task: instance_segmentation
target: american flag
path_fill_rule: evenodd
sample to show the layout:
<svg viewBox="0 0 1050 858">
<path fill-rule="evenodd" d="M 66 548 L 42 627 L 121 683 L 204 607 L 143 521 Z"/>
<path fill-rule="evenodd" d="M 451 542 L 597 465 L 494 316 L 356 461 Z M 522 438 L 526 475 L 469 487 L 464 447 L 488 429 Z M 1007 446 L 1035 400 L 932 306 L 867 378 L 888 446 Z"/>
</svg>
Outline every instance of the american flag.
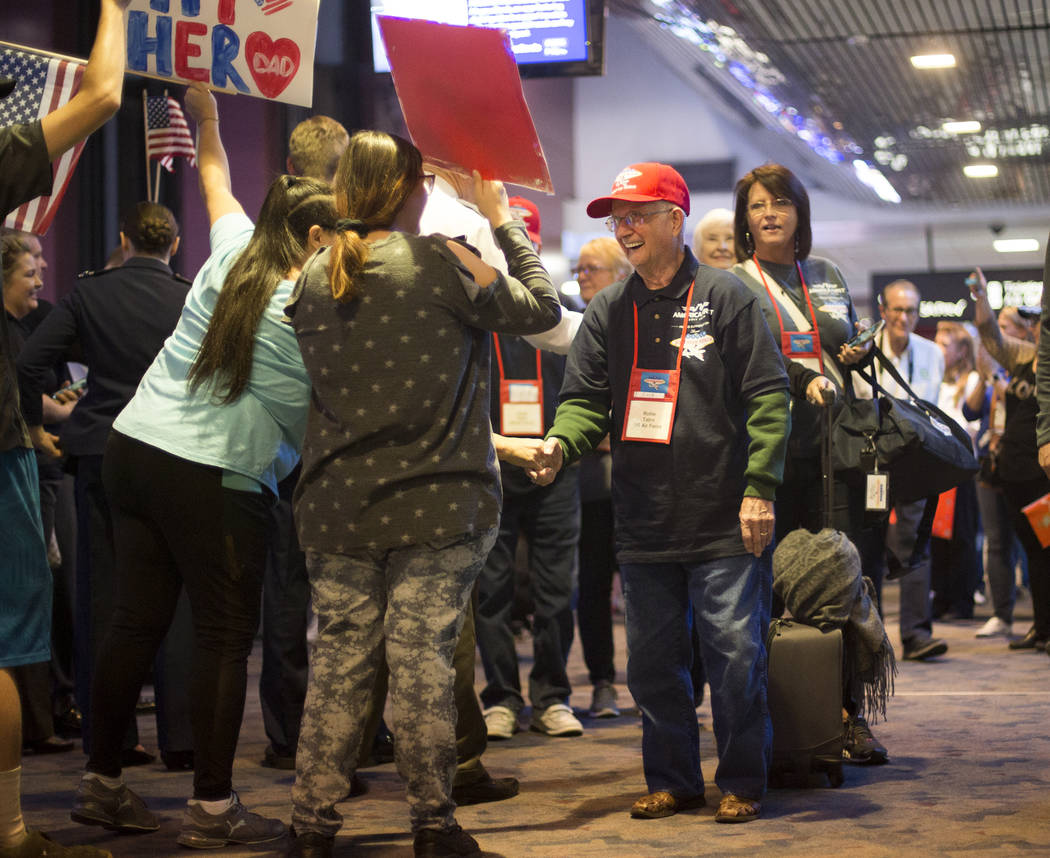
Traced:
<svg viewBox="0 0 1050 858">
<path fill-rule="evenodd" d="M 174 157 L 183 156 L 188 158 L 192 167 L 196 164 L 194 142 L 179 103 L 172 96 L 148 96 L 146 103 L 146 117 L 147 127 L 146 142 L 148 159 L 159 159 L 161 165 L 169 172 L 173 172 Z"/>
<path fill-rule="evenodd" d="M 294 0 L 256 0 L 257 5 L 259 6 L 265 15 L 270 15 L 291 5 Z"/>
<path fill-rule="evenodd" d="M 3 47 L 0 51 L 0 75 L 12 77 L 18 81 L 16 88 L 7 98 L 0 100 L 0 127 L 16 124 L 29 124 L 59 108 L 68 101 L 79 88 L 84 66 L 82 62 L 28 50 Z M 51 195 L 37 197 L 10 213 L 4 221 L 5 226 L 43 235 L 50 226 L 83 148 L 83 142 L 64 153 L 54 165 L 53 191 Z"/>
</svg>

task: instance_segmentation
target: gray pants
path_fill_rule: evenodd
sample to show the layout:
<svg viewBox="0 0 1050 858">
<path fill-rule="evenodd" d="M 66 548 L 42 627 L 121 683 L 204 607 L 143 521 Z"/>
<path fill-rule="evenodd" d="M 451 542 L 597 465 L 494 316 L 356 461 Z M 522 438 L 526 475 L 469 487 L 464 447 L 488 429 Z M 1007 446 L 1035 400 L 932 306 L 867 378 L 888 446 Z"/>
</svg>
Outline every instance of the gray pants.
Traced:
<svg viewBox="0 0 1050 858">
<path fill-rule="evenodd" d="M 293 822 L 298 832 L 312 830 L 333 837 L 343 822 L 334 805 L 346 797 L 358 758 L 370 695 L 384 650 L 390 674 L 391 728 L 396 737 L 395 762 L 406 787 L 413 832 L 425 828 L 446 829 L 454 823 L 451 789 L 456 760 L 453 654 L 474 583 L 496 538 L 496 531 L 439 549 L 416 546 L 392 551 L 345 556 L 306 552 L 319 634 L 311 653 L 311 670 L 297 757 L 297 777 L 292 792 Z"/>
</svg>

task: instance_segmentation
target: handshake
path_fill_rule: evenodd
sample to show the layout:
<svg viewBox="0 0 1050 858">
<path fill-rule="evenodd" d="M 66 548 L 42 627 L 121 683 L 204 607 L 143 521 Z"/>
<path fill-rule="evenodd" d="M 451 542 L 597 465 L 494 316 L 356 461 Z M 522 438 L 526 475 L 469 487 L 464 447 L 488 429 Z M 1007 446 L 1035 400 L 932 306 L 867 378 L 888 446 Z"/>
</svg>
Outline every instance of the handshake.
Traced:
<svg viewBox="0 0 1050 858">
<path fill-rule="evenodd" d="M 493 433 L 493 440 L 497 455 L 500 460 L 523 468 L 531 480 L 538 485 L 545 486 L 553 482 L 563 464 L 563 453 L 561 444 L 557 438 L 543 439 L 504 436 Z"/>
</svg>

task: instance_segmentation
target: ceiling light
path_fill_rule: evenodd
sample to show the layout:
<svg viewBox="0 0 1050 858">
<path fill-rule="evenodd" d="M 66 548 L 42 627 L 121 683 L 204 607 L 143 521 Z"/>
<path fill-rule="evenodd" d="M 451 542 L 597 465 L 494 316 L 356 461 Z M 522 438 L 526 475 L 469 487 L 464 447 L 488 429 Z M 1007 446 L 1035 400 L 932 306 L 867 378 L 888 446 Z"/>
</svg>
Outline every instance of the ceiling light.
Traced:
<svg viewBox="0 0 1050 858">
<path fill-rule="evenodd" d="M 993 164 L 972 164 L 964 166 L 963 171 L 966 176 L 970 178 L 987 178 L 996 177 L 999 171 L 997 166 Z"/>
<path fill-rule="evenodd" d="M 900 203 L 902 199 L 892 185 L 879 170 L 873 167 L 863 160 L 857 159 L 851 162 L 857 178 L 864 184 L 871 188 L 879 198 L 887 202 Z"/>
<path fill-rule="evenodd" d="M 941 127 L 945 132 L 953 134 L 966 134 L 979 132 L 981 129 L 981 123 L 975 120 L 969 121 L 947 121 L 943 123 Z"/>
<path fill-rule="evenodd" d="M 993 241 L 993 246 L 996 251 L 1001 253 L 1020 252 L 1030 252 L 1039 250 L 1039 241 L 1035 238 L 1024 238 L 1022 239 L 997 239 Z"/>
<path fill-rule="evenodd" d="M 956 66 L 956 60 L 954 55 L 949 53 L 941 54 L 927 54 L 912 56 L 910 60 L 913 66 L 918 69 L 928 69 L 951 68 Z"/>
</svg>

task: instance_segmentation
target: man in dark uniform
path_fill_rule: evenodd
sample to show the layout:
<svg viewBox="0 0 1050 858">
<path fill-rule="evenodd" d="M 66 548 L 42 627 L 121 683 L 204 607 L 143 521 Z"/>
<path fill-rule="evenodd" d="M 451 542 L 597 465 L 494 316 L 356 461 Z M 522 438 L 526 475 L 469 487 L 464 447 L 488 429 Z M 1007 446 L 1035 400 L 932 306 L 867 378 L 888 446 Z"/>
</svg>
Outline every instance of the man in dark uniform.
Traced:
<svg viewBox="0 0 1050 858">
<path fill-rule="evenodd" d="M 16 374 L 10 355 L 6 318 L 0 318 L 0 540 L 9 561 L 0 582 L 0 858 L 46 855 L 106 856 L 110 853 L 88 847 L 62 848 L 38 832 L 25 831 L 20 806 L 21 713 L 17 690 L 8 667 L 49 659 L 51 579 L 36 498 L 36 477 L 29 436 L 19 406 Z M 34 123 L 0 128 L 0 215 L 40 195 L 50 193 L 52 180 L 50 162 L 97 129 L 120 107 L 125 51 L 123 12 L 130 0 L 101 0 L 101 14 L 95 42 L 78 91 L 65 105 Z M 56 454 L 55 439 L 40 428 L 31 438 L 35 445 Z M 7 97 L 15 87 L 16 81 L 0 80 L 0 97 Z"/>
<path fill-rule="evenodd" d="M 570 353 L 558 411 L 547 439 L 554 458 L 573 460 L 611 433 L 615 535 L 627 615 L 628 685 L 643 714 L 643 763 L 649 794 L 636 801 L 630 814 L 638 819 L 664 817 L 705 802 L 691 677 L 691 605 L 710 684 L 719 762 L 714 779 L 723 794 L 715 820 L 743 823 L 759 817 L 766 781 L 772 733 L 766 703 L 766 657 L 764 642 L 770 612 L 771 576 L 768 552 L 774 525 L 773 498 L 782 476 L 789 420 L 787 379 L 777 347 L 754 297 L 734 275 L 698 263 L 682 240 L 690 195 L 680 175 L 667 165 L 646 163 L 629 166 L 615 180 L 611 194 L 588 205 L 591 217 L 605 217 L 636 273 L 602 291 L 590 303 Z M 551 468 L 532 473 L 540 483 L 550 478 Z"/>
<path fill-rule="evenodd" d="M 61 301 L 26 341 L 17 359 L 24 417 L 31 430 L 40 424 L 42 395 L 48 391 L 49 369 L 59 361 L 76 360 L 89 366 L 86 392 L 60 430 L 61 444 L 76 479 L 77 535 L 77 652 L 86 655 L 76 662 L 77 699 L 83 716 L 84 751 L 90 751 L 90 692 L 92 664 L 110 620 L 116 597 L 112 522 L 102 482 L 102 458 L 113 421 L 131 399 L 141 379 L 177 323 L 191 282 L 172 271 L 169 262 L 179 243 L 178 227 L 171 212 L 159 204 L 141 201 L 122 220 L 120 236 L 125 263 L 119 266 L 82 274 L 75 289 Z M 158 740 L 165 764 L 172 770 L 193 769 L 188 690 L 193 634 L 188 602 L 183 596 L 156 664 L 155 676 L 158 701 Z M 127 764 L 153 757 L 138 748 L 137 729 L 130 729 L 124 746 Z"/>
</svg>

